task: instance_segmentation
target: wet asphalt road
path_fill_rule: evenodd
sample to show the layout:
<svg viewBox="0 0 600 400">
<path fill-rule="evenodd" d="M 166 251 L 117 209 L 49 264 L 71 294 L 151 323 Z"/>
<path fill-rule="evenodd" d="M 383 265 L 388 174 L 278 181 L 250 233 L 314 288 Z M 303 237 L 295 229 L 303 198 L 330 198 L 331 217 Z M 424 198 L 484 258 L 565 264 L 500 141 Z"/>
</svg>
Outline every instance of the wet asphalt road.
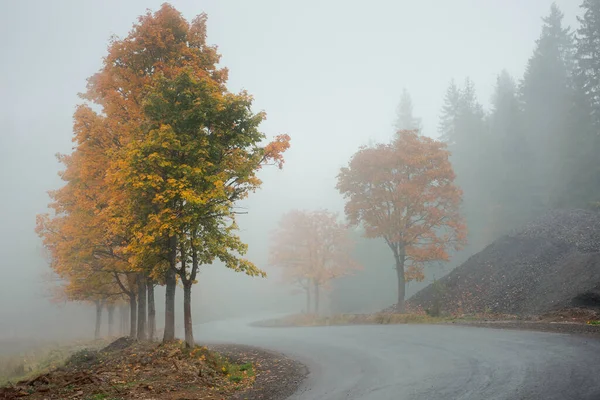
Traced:
<svg viewBox="0 0 600 400">
<path fill-rule="evenodd" d="M 291 400 L 332 400 L 342 399 L 397 400 L 410 399 L 443 400 L 470 399 L 493 400 L 497 399 L 600 400 L 600 339 L 550 333 L 502 330 L 456 326 L 410 325 L 351 326 L 301 328 L 261 328 L 248 326 L 246 321 L 216 322 L 195 326 L 195 336 L 205 342 L 223 342 L 258 346 L 283 353 L 304 363 L 311 372 Z"/>
</svg>

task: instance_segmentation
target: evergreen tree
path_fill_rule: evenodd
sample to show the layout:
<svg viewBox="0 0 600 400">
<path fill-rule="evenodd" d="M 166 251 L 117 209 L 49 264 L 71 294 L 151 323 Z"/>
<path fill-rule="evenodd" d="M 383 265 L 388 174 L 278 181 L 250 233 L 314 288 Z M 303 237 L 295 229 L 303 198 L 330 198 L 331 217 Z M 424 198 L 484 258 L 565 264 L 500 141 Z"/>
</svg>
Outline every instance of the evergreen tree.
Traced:
<svg viewBox="0 0 600 400">
<path fill-rule="evenodd" d="M 415 118 L 413 114 L 413 105 L 411 97 L 407 89 L 403 88 L 400 102 L 397 109 L 397 118 L 394 126 L 397 131 L 402 130 L 416 130 L 421 131 L 421 122 L 420 118 Z"/>
<path fill-rule="evenodd" d="M 560 195 L 564 190 L 564 185 L 567 179 L 566 154 L 565 150 L 570 139 L 570 122 L 573 98 L 572 64 L 573 38 L 569 28 L 562 26 L 563 14 L 553 3 L 549 16 L 543 19 L 544 23 L 541 35 L 537 41 L 534 52 L 528 63 L 520 89 L 520 94 L 523 110 L 523 124 L 532 151 L 528 154 L 531 167 L 530 176 L 530 193 L 532 201 L 532 214 L 536 215 L 549 208 L 557 205 Z"/>
<path fill-rule="evenodd" d="M 585 0 L 581 6 L 584 11 L 582 17 L 578 17 L 580 24 L 576 37 L 574 82 L 575 86 L 572 113 L 569 127 L 574 136 L 565 148 L 568 153 L 566 160 L 567 182 L 560 199 L 560 205 L 575 207 L 588 207 L 597 204 L 600 199 L 600 164 L 597 157 L 600 149 L 600 0 Z"/>
<path fill-rule="evenodd" d="M 454 143 L 456 139 L 456 126 L 459 114 L 460 100 L 460 92 L 454 80 L 452 80 L 446 92 L 438 129 L 441 139 L 450 145 Z"/>
<path fill-rule="evenodd" d="M 600 0 L 585 0 L 581 6 L 584 11 L 583 16 L 578 18 L 580 26 L 577 32 L 577 38 L 575 55 L 577 63 L 577 82 L 584 95 L 590 110 L 592 121 L 596 127 L 600 126 Z"/>
<path fill-rule="evenodd" d="M 530 166 L 528 162 L 529 144 L 525 137 L 522 126 L 522 118 L 516 84 L 513 78 L 504 70 L 499 74 L 492 100 L 492 106 L 488 121 L 490 132 L 488 143 L 489 151 L 487 161 L 489 181 L 494 183 L 490 186 L 493 208 L 492 219 L 493 235 L 498 236 L 516 227 L 530 216 L 530 202 L 528 190 L 530 180 L 529 176 Z"/>
<path fill-rule="evenodd" d="M 470 160 L 476 162 L 466 167 L 471 171 L 474 165 L 481 165 L 484 158 L 482 150 L 484 146 L 484 140 L 486 131 L 484 119 L 485 115 L 482 105 L 478 101 L 474 83 L 470 78 L 466 78 L 463 89 L 459 91 L 458 114 L 458 118 L 456 124 L 455 138 L 457 155 L 465 155 L 470 154 Z"/>
<path fill-rule="evenodd" d="M 476 250 L 485 244 L 489 237 L 489 233 L 483 231 L 490 225 L 486 223 L 488 218 L 490 201 L 488 188 L 489 180 L 486 174 L 489 168 L 485 167 L 488 158 L 487 139 L 488 134 L 484 118 L 485 114 L 481 105 L 477 99 L 474 83 L 467 77 L 463 88 L 459 89 L 453 80 L 447 90 L 440 120 L 439 130 L 442 140 L 448 143 L 448 147 L 451 153 L 451 161 L 457 177 L 456 181 L 463 191 L 463 213 L 466 218 L 469 229 L 469 243 L 472 250 Z"/>
</svg>

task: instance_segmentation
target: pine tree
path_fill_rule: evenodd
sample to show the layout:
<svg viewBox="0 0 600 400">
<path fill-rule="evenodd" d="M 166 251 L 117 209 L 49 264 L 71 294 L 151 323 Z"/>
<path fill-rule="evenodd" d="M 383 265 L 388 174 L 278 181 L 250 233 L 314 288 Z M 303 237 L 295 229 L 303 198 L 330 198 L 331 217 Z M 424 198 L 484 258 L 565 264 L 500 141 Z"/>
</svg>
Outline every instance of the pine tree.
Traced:
<svg viewBox="0 0 600 400">
<path fill-rule="evenodd" d="M 570 139 L 569 123 L 571 116 L 573 97 L 572 61 L 573 39 L 570 29 L 562 24 L 563 14 L 553 3 L 549 16 L 543 19 L 544 23 L 541 35 L 537 41 L 534 52 L 528 63 L 520 89 L 520 94 L 523 110 L 523 121 L 528 140 L 532 144 L 529 156 L 531 168 L 530 184 L 533 214 L 537 214 L 546 209 L 556 206 L 566 180 L 565 150 Z"/>
<path fill-rule="evenodd" d="M 482 156 L 481 152 L 483 145 L 483 141 L 486 130 L 484 120 L 485 114 L 482 106 L 478 101 L 474 83 L 469 77 L 465 79 L 464 87 L 460 92 L 458 114 L 455 136 L 459 144 L 459 153 L 471 153 L 472 159 L 478 159 Z M 474 165 L 481 164 L 477 162 Z"/>
<path fill-rule="evenodd" d="M 581 6 L 584 11 L 583 17 L 578 17 L 580 26 L 577 32 L 577 43 L 575 54 L 577 65 L 577 83 L 579 84 L 590 107 L 592 121 L 596 127 L 600 126 L 600 1 L 596 0 L 585 0 Z"/>
<path fill-rule="evenodd" d="M 488 134 L 484 118 L 485 114 L 481 105 L 478 101 L 473 81 L 467 78 L 462 89 L 458 88 L 453 80 L 446 93 L 439 126 L 439 130 L 442 140 L 446 142 L 451 153 L 451 161 L 457 177 L 457 182 L 464 192 L 463 210 L 469 229 L 469 243 L 474 251 L 484 245 L 489 238 L 489 234 L 483 234 L 485 228 L 490 225 L 486 223 L 489 212 L 489 182 L 486 165 L 488 159 L 487 138 Z"/>
<path fill-rule="evenodd" d="M 438 128 L 438 132 L 442 140 L 450 145 L 456 140 L 456 125 L 458 117 L 460 104 L 460 92 L 454 80 L 452 80 L 445 94 L 443 107 Z"/>
<path fill-rule="evenodd" d="M 581 6 L 584 11 L 582 17 L 578 17 L 580 26 L 576 34 L 574 85 L 574 105 L 572 109 L 569 129 L 573 134 L 571 139 L 565 148 L 568 154 L 565 167 L 567 174 L 567 182 L 560 198 L 560 205 L 575 207 L 588 207 L 597 204 L 600 199 L 600 166 L 596 159 L 600 149 L 600 73 L 600 0 L 585 0 Z"/>
<path fill-rule="evenodd" d="M 400 102 L 397 109 L 397 118 L 395 124 L 395 128 L 397 131 L 404 130 L 416 130 L 421 131 L 422 127 L 420 118 L 415 118 L 413 114 L 413 105 L 411 97 L 407 89 L 403 88 Z"/>
<path fill-rule="evenodd" d="M 524 220 L 528 220 L 530 213 L 530 202 L 528 189 L 530 180 L 528 176 L 530 169 L 528 162 L 530 149 L 522 128 L 522 115 L 519 102 L 516 83 L 508 72 L 504 70 L 498 75 L 495 90 L 492 99 L 492 108 L 488 120 L 490 132 L 488 143 L 488 159 L 489 181 L 493 183 L 490 188 L 490 192 L 493 203 L 492 227 L 494 236 L 498 236 L 518 226 Z"/>
</svg>

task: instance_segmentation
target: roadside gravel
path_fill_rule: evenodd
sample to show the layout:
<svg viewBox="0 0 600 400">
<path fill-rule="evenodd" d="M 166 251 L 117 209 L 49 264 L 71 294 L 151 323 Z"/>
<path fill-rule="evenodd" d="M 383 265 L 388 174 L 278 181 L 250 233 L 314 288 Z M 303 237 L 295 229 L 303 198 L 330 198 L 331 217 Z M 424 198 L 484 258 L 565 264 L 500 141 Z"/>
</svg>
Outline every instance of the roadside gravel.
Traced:
<svg viewBox="0 0 600 400">
<path fill-rule="evenodd" d="M 251 346 L 237 345 L 228 345 L 221 344 L 217 345 L 208 345 L 209 349 L 216 351 L 229 358 L 232 362 L 239 363 L 244 363 L 251 362 L 255 366 L 256 374 L 256 379 L 254 384 L 251 388 L 233 396 L 231 399 L 240 400 L 279 400 L 284 399 L 292 395 L 303 381 L 308 374 L 308 370 L 306 366 L 279 353 Z"/>
</svg>

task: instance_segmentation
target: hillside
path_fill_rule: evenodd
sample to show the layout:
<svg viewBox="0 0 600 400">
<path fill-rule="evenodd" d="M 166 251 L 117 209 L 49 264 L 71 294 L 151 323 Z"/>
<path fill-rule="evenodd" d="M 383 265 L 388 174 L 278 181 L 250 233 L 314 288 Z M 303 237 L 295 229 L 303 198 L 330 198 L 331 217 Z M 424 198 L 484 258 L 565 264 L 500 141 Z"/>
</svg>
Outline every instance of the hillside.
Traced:
<svg viewBox="0 0 600 400">
<path fill-rule="evenodd" d="M 474 255 L 442 279 L 420 291 L 409 299 L 409 304 L 431 310 L 438 308 L 447 313 L 467 313 L 486 312 L 523 315 L 537 315 L 573 307 L 599 309 L 600 305 L 600 214 L 583 210 L 553 211 L 520 229 L 496 240 L 482 251 Z"/>
</svg>

